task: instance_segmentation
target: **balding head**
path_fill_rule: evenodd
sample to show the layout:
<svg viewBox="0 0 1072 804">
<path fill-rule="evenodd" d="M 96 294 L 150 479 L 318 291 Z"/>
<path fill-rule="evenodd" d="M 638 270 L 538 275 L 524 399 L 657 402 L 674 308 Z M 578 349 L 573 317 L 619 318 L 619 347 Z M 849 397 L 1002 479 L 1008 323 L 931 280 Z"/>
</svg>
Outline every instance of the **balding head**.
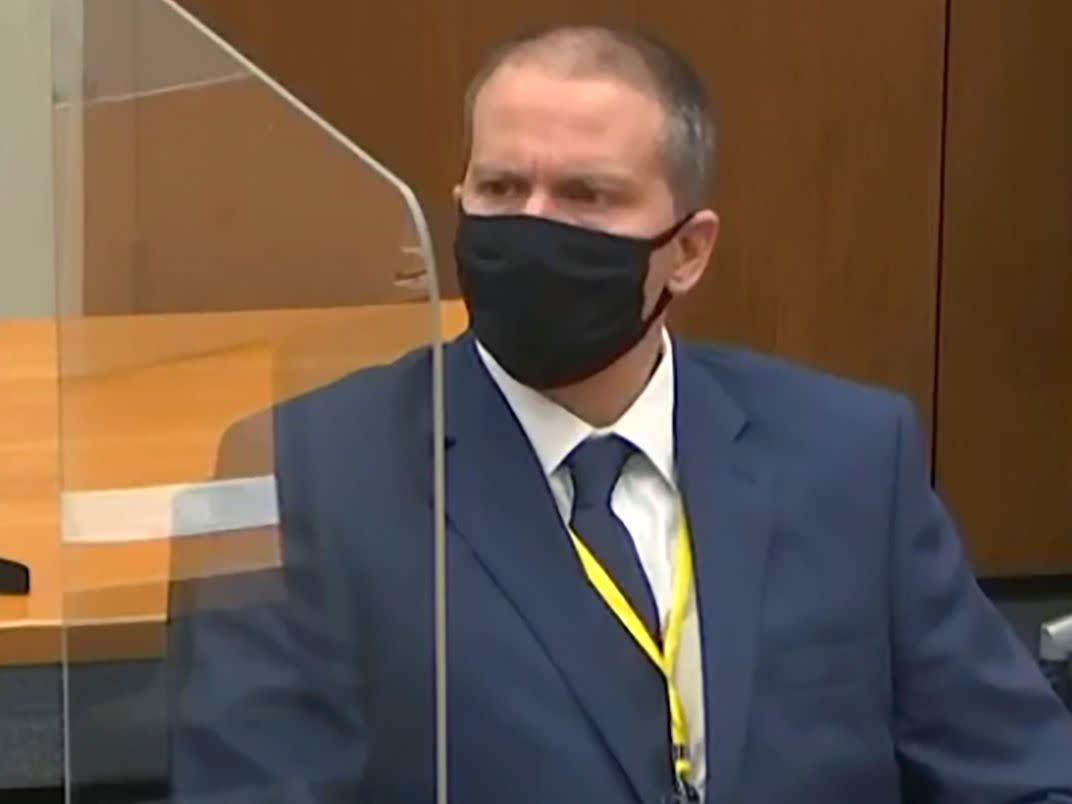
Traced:
<svg viewBox="0 0 1072 804">
<path fill-rule="evenodd" d="M 654 243 L 643 285 L 643 316 L 665 313 L 665 298 L 686 295 L 702 277 L 718 235 L 719 218 L 705 203 L 711 169 L 711 127 L 703 89 L 691 68 L 671 51 L 640 35 L 602 28 L 557 28 L 503 45 L 474 79 L 468 95 L 469 146 L 465 174 L 454 192 L 463 212 L 472 217 L 525 217 L 549 220 L 604 234 Z M 659 326 L 649 329 L 643 349 L 659 348 Z"/>
<path fill-rule="evenodd" d="M 465 101 L 465 118 L 467 141 L 471 142 L 474 111 L 478 96 L 485 85 L 497 72 L 506 67 L 536 66 L 564 77 L 581 79 L 606 78 L 618 80 L 655 98 L 664 110 L 665 118 L 660 146 L 667 180 L 680 213 L 700 208 L 705 202 L 714 174 L 714 131 L 708 99 L 701 80 L 689 63 L 668 46 L 646 35 L 630 31 L 598 26 L 556 26 L 510 40 L 494 50 L 469 84 Z"/>
</svg>

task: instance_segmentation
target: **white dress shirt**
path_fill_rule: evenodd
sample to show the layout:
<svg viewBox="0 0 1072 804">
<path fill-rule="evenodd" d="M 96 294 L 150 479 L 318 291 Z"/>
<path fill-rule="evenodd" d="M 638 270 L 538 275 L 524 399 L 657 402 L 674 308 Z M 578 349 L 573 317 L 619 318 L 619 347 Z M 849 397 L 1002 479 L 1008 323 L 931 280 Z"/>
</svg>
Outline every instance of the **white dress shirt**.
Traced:
<svg viewBox="0 0 1072 804">
<path fill-rule="evenodd" d="M 479 356 L 521 425 L 543 469 L 564 524 L 569 522 L 573 497 L 572 480 L 564 461 L 575 448 L 591 436 L 615 434 L 633 444 L 638 450 L 626 463 L 612 496 L 611 507 L 631 534 L 665 628 L 671 604 L 674 546 L 679 524 L 680 498 L 676 477 L 674 439 L 674 367 L 672 339 L 663 331 L 663 350 L 659 365 L 639 397 L 611 427 L 596 429 L 542 394 L 514 380 L 482 345 L 476 344 Z M 693 593 L 688 606 L 675 672 L 675 682 L 686 713 L 694 782 L 702 796 L 705 779 L 705 754 L 703 684 L 698 617 Z"/>
</svg>

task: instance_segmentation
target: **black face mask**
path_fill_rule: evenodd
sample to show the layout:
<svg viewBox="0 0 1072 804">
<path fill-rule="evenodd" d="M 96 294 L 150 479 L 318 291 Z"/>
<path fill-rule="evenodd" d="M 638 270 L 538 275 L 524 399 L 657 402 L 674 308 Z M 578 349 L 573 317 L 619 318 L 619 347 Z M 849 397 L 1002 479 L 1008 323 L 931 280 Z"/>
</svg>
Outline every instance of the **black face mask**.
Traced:
<svg viewBox="0 0 1072 804">
<path fill-rule="evenodd" d="M 475 335 L 507 372 L 522 384 L 539 389 L 558 387 L 586 379 L 612 364 L 640 341 L 669 304 L 672 295 L 665 289 L 650 316 L 643 317 L 643 291 L 652 253 L 671 241 L 692 215 L 653 238 L 625 237 L 526 215 L 475 216 L 461 211 L 455 251 L 461 286 Z"/>
</svg>

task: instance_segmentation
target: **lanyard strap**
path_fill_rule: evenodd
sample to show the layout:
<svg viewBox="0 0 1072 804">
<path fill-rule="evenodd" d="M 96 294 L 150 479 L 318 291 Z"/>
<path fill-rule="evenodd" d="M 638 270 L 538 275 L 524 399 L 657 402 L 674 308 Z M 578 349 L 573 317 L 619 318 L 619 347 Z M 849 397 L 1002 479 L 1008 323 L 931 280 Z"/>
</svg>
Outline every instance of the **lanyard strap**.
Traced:
<svg viewBox="0 0 1072 804">
<path fill-rule="evenodd" d="M 687 784 L 691 776 L 691 765 L 686 714 L 673 677 L 693 584 L 693 561 L 691 545 L 691 536 L 685 516 L 681 514 L 676 539 L 671 605 L 661 649 L 631 604 L 611 577 L 578 535 L 571 530 L 569 534 L 589 582 L 641 650 L 661 672 L 666 681 L 670 718 L 673 765 L 678 782 Z"/>
</svg>

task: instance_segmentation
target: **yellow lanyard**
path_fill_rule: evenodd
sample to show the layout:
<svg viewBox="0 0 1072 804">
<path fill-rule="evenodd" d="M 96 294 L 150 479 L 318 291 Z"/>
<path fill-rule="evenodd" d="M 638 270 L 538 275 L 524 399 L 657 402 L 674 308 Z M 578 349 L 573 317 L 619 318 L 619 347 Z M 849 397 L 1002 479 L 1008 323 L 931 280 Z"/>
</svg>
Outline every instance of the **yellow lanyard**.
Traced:
<svg viewBox="0 0 1072 804">
<path fill-rule="evenodd" d="M 671 727 L 672 754 L 675 773 L 679 783 L 688 783 L 691 778 L 691 762 L 685 711 L 673 677 L 684 624 L 693 587 L 693 562 L 690 531 L 685 516 L 681 514 L 676 542 L 671 606 L 661 649 L 637 613 L 611 577 L 576 533 L 570 531 L 573 544 L 589 582 L 639 647 L 663 675 L 666 681 Z"/>
</svg>

